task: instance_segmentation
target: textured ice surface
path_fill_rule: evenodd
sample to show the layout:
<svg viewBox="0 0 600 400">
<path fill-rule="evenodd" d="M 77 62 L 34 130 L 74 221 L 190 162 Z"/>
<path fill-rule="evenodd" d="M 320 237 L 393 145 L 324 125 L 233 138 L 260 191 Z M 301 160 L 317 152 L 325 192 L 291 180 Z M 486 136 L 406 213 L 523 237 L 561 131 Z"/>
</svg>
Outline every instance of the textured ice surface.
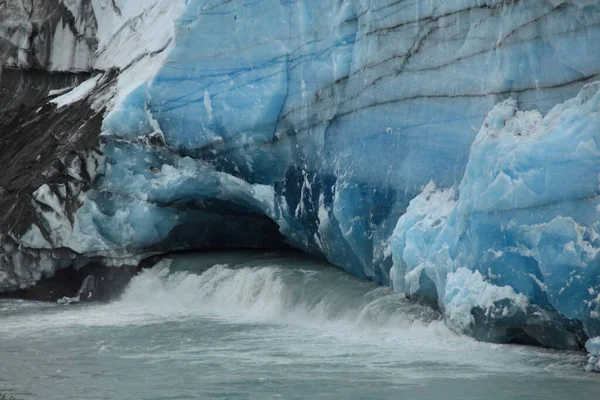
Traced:
<svg viewBox="0 0 600 400">
<path fill-rule="evenodd" d="M 327 0 L 242 2 L 149 0 L 138 2 L 91 0 L 91 12 L 80 1 L 63 1 L 83 30 L 92 11 L 94 44 L 87 68 L 122 69 L 111 90 L 93 96 L 89 106 L 106 109 L 102 123 L 102 157 L 73 215 L 64 210 L 60 185 L 54 184 L 35 191 L 36 212 L 44 222 L 14 241 L 29 248 L 68 248 L 86 256 L 129 257 L 172 249 L 224 245 L 258 246 L 274 239 L 273 225 L 297 248 L 319 255 L 357 275 L 391 285 L 396 290 L 440 306 L 451 327 L 491 341 L 529 340 L 557 347 L 576 347 L 585 335 L 599 334 L 600 281 L 598 261 L 599 159 L 598 85 L 592 83 L 600 72 L 600 6 L 598 1 L 459 1 Z M 54 101 L 79 99 L 82 86 Z M 78 65 L 65 63 L 65 69 L 78 70 Z M 73 177 L 85 170 L 74 166 Z"/>
<path fill-rule="evenodd" d="M 586 343 L 586 348 L 589 353 L 594 356 L 600 356 L 600 337 L 595 337 L 597 338 L 591 339 Z"/>
<path fill-rule="evenodd" d="M 106 70 L 110 68 L 126 68 L 148 54 L 158 53 L 166 48 L 173 38 L 173 21 L 178 17 L 181 7 L 185 6 L 185 1 L 149 0 L 138 0 L 134 2 L 126 0 L 5 0 L 0 9 L 0 61 L 6 66 L 13 68 L 41 68 L 51 71 L 77 71 Z"/>
<path fill-rule="evenodd" d="M 166 144 L 182 153 L 204 158 L 218 169 L 252 182 L 275 185 L 278 220 L 284 233 L 300 247 L 318 253 L 356 273 L 389 283 L 390 253 L 385 251 L 395 223 L 422 186 L 433 179 L 439 187 L 450 187 L 461 180 L 475 134 L 488 111 L 498 101 L 512 95 L 522 108 L 537 108 L 545 113 L 556 103 L 575 95 L 584 81 L 600 73 L 600 58 L 590 46 L 591 40 L 600 36 L 596 10 L 564 2 L 430 2 L 354 1 L 260 2 L 250 7 L 241 2 L 191 1 L 177 24 L 174 50 L 147 92 L 148 107 L 162 130 Z"/>
<path fill-rule="evenodd" d="M 600 373 L 600 337 L 596 337 L 598 338 L 590 339 L 586 344 L 586 349 L 589 354 L 588 362 L 583 369 L 587 372 L 596 372 Z"/>
<path fill-rule="evenodd" d="M 554 310 L 568 318 L 583 321 L 590 333 L 598 333 L 600 281 L 599 243 L 600 237 L 598 193 L 599 187 L 600 159 L 597 144 L 600 139 L 600 84 L 596 83 L 585 87 L 577 97 L 555 107 L 544 117 L 537 111 L 518 111 L 515 100 L 507 100 L 495 106 L 486 119 L 472 146 L 464 177 L 457 189 L 457 200 L 450 199 L 441 192 L 435 192 L 430 186 L 410 204 L 406 214 L 401 217 L 394 233 L 392 242 L 395 264 L 393 269 L 394 285 L 400 290 L 439 300 L 452 321 L 451 312 L 458 306 L 475 305 L 488 310 L 491 303 L 504 298 L 526 311 L 528 302 L 551 314 Z M 462 272 L 458 284 L 455 275 L 466 268 L 496 288 L 492 289 L 479 287 L 465 295 L 473 279 Z M 425 211 L 437 206 L 438 213 Z M 436 217 L 435 224 L 429 221 L 431 214 Z M 443 209 L 452 206 L 451 212 Z"/>
</svg>

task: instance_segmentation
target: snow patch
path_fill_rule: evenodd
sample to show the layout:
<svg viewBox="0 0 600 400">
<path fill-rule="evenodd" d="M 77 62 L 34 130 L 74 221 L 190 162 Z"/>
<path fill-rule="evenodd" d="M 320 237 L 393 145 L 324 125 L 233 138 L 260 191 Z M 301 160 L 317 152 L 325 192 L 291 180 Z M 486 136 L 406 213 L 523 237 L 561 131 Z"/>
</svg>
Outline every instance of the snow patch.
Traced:
<svg viewBox="0 0 600 400">
<path fill-rule="evenodd" d="M 51 103 L 56 104 L 57 108 L 61 108 L 66 106 L 77 102 L 82 100 L 92 92 L 96 87 L 102 75 L 100 74 L 85 81 L 70 91 L 50 101 Z"/>
</svg>

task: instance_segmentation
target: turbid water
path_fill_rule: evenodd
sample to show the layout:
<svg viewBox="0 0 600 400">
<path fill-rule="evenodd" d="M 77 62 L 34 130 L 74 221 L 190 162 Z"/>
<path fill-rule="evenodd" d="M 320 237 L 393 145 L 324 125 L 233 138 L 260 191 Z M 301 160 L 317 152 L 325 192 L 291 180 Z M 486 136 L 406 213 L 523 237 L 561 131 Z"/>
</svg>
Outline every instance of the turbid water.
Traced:
<svg viewBox="0 0 600 400">
<path fill-rule="evenodd" d="M 9 300 L 0 302 L 0 392 L 21 399 L 330 399 L 596 399 L 600 392 L 600 376 L 582 373 L 583 354 L 527 347 L 481 343 L 449 331 L 434 310 L 409 303 L 389 289 L 353 277 L 334 267 L 294 253 L 234 253 L 184 255 L 162 263 L 134 278 L 121 299 L 105 304 L 57 305 Z"/>
</svg>

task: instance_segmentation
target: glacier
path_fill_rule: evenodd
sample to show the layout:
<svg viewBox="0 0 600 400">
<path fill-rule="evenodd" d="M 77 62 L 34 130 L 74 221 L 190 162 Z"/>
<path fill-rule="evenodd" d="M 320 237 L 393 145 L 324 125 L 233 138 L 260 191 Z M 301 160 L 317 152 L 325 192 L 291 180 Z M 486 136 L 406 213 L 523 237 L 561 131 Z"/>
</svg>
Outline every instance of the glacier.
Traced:
<svg viewBox="0 0 600 400">
<path fill-rule="evenodd" d="M 600 336 L 599 194 L 600 74 L 600 0 L 301 0 L 225 1 L 209 0 L 69 0 L 33 1 L 9 0 L 0 5 L 0 90 L 13 100 L 0 100 L 0 141 L 13 144 L 0 150 L 0 161 L 11 166 L 0 180 L 0 292 L 25 288 L 60 269 L 97 262 L 112 266 L 134 265 L 150 255 L 188 249 L 292 246 L 325 259 L 357 276 L 372 279 L 442 310 L 449 327 L 486 341 L 528 343 L 560 348 L 582 348 L 589 337 Z"/>
</svg>

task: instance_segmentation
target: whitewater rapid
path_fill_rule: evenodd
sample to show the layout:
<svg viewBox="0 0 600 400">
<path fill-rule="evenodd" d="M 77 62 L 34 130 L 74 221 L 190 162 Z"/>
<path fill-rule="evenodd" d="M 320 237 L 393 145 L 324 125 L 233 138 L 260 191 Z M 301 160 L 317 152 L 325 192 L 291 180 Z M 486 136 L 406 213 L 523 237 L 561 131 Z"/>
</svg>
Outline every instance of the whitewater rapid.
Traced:
<svg viewBox="0 0 600 400">
<path fill-rule="evenodd" d="M 543 395 L 545 399 L 561 398 L 576 389 L 578 393 L 594 393 L 599 380 L 580 373 L 584 358 L 581 354 L 478 342 L 450 331 L 438 313 L 426 307 L 410 303 L 389 288 L 356 278 L 326 264 L 295 253 L 242 253 L 208 254 L 186 255 L 163 261 L 135 277 L 119 300 L 106 304 L 57 305 L 16 301 L 0 301 L 0 392 L 14 393 L 22 398 L 65 399 L 102 398 L 136 399 L 165 398 L 409 398 L 482 399 L 482 391 L 490 393 L 485 398 L 507 399 L 520 384 L 524 393 Z"/>
<path fill-rule="evenodd" d="M 241 323 L 267 323 L 346 332 L 401 333 L 414 331 L 427 332 L 445 338 L 458 337 L 446 328 L 439 314 L 429 308 L 407 302 L 402 296 L 383 286 L 356 278 L 322 262 L 298 255 L 295 265 L 286 265 L 287 259 L 276 253 L 260 254 L 244 253 L 252 261 L 247 261 L 209 265 L 198 264 L 194 255 L 174 259 L 166 259 L 135 277 L 119 300 L 105 305 L 80 305 L 73 307 L 66 314 L 63 307 L 41 303 L 23 303 L 24 308 L 38 306 L 46 312 L 35 318 L 19 315 L 8 317 L 0 328 L 3 335 L 20 334 L 25 331 L 33 334 L 41 330 L 103 326 L 146 325 L 190 318 L 210 318 Z M 8 311 L 12 305 L 5 305 L 4 309 Z"/>
</svg>

